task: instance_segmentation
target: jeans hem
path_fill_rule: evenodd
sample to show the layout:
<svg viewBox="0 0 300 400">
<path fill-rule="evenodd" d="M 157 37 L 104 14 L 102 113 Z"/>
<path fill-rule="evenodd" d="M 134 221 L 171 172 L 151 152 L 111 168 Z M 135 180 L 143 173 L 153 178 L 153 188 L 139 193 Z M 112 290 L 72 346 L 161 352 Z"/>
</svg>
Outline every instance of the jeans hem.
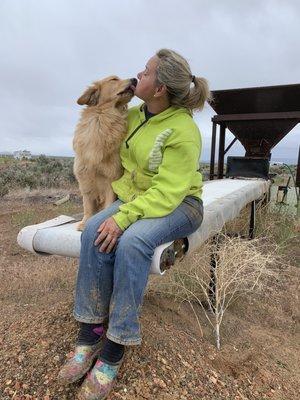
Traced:
<svg viewBox="0 0 300 400">
<path fill-rule="evenodd" d="M 129 340 L 124 340 L 116 337 L 112 335 L 108 332 L 106 332 L 106 337 L 116 343 L 127 346 L 128 345 L 140 345 L 141 343 L 141 339 Z"/>
<path fill-rule="evenodd" d="M 96 323 L 94 324 L 103 323 L 108 317 L 108 315 L 103 317 L 84 317 L 78 315 L 74 312 L 73 311 L 73 315 L 76 321 L 83 323 L 92 323 L 90 324 Z"/>
</svg>

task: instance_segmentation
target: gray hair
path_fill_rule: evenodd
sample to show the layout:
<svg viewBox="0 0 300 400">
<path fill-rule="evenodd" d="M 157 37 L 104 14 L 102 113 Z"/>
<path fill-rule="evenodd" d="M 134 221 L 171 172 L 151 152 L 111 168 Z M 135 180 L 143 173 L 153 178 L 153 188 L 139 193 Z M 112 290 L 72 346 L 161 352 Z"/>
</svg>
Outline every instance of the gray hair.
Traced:
<svg viewBox="0 0 300 400">
<path fill-rule="evenodd" d="M 210 100 L 211 96 L 207 80 L 201 77 L 196 77 L 192 75 L 190 67 L 187 61 L 175 51 L 168 49 L 160 49 L 156 54 L 160 60 L 156 71 L 158 84 L 165 84 L 167 89 L 170 105 L 187 108 L 192 113 L 196 110 L 202 110 L 204 106 L 205 101 Z M 191 89 L 191 83 L 194 83 L 194 87 Z"/>
</svg>

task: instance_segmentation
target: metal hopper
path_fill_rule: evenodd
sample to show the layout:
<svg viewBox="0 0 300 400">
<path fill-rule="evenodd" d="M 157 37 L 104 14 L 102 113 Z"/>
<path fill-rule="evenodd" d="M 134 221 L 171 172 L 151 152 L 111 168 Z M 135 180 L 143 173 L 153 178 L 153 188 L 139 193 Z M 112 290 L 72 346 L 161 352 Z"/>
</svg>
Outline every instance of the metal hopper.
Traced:
<svg viewBox="0 0 300 400">
<path fill-rule="evenodd" d="M 213 99 L 210 104 L 212 108 L 216 111 L 217 115 L 212 118 L 213 125 L 210 179 L 214 178 L 215 145 L 216 139 L 216 126 L 220 125 L 219 155 L 218 164 L 218 172 L 217 177 L 222 179 L 224 166 L 224 156 L 237 139 L 239 140 L 246 150 L 245 155 L 246 158 L 264 158 L 270 160 L 271 156 L 271 149 L 277 145 L 300 121 L 300 84 L 248 88 L 222 90 L 212 91 Z M 235 135 L 235 138 L 225 150 L 225 137 L 226 127 Z"/>
</svg>

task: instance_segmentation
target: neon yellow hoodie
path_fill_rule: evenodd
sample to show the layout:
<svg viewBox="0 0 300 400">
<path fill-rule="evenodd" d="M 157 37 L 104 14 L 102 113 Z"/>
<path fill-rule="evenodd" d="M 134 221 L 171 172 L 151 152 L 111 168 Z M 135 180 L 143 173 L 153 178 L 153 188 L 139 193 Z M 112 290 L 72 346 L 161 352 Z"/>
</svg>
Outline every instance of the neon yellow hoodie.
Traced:
<svg viewBox="0 0 300 400">
<path fill-rule="evenodd" d="M 119 179 L 112 182 L 112 188 L 119 198 L 125 203 L 120 206 L 118 212 L 113 217 L 118 226 L 123 230 L 139 219 L 161 217 L 168 215 L 180 204 L 187 195 L 191 195 L 201 198 L 202 192 L 202 174 L 198 171 L 202 145 L 201 134 L 192 117 L 186 109 L 173 106 L 145 121 L 144 104 L 130 108 L 128 112 L 128 133 L 120 148 L 121 161 L 124 168 L 124 175 Z"/>
</svg>

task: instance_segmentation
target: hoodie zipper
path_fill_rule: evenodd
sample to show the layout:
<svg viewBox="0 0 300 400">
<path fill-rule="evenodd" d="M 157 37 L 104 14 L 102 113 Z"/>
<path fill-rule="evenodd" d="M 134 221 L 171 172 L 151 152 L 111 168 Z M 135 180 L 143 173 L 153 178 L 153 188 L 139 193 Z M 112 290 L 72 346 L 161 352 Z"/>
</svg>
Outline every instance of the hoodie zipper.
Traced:
<svg viewBox="0 0 300 400">
<path fill-rule="evenodd" d="M 137 131 L 148 121 L 146 120 L 142 122 L 130 135 L 125 142 L 127 150 L 129 147 L 129 146 L 128 142 Z"/>
</svg>

